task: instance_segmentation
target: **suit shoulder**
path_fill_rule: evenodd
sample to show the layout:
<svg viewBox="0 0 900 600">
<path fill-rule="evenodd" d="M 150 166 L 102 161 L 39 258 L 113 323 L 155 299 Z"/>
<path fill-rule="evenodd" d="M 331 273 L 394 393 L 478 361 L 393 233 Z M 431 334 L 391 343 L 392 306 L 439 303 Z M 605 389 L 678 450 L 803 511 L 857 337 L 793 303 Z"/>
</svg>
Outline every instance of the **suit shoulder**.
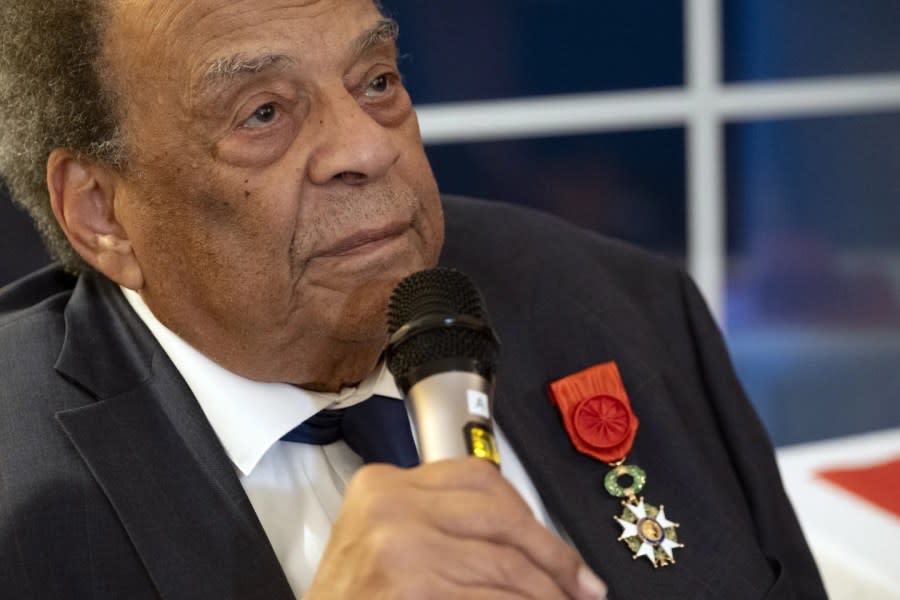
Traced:
<svg viewBox="0 0 900 600">
<path fill-rule="evenodd" d="M 0 371 L 3 375 L 4 386 L 0 386 L 0 411 L 16 411 L 15 407 L 26 403 L 40 392 L 59 383 L 53 367 L 63 343 L 65 335 L 64 312 L 76 279 L 57 268 L 46 268 L 0 289 Z"/>
<path fill-rule="evenodd" d="M 529 281 L 558 291 L 567 290 L 573 293 L 604 288 L 609 292 L 644 298 L 659 295 L 663 289 L 671 292 L 680 287 L 683 269 L 676 261 L 630 244 L 583 228 L 549 214 L 500 202 L 480 200 L 455 196 L 443 196 L 447 235 L 442 262 L 471 273 L 476 279 L 496 279 L 507 280 L 514 285 Z"/>
<path fill-rule="evenodd" d="M 76 283 L 77 278 L 56 265 L 51 265 L 0 288 L 0 330 L 23 318 L 48 310 L 53 311 L 53 307 L 60 304 L 64 305 Z"/>
<path fill-rule="evenodd" d="M 74 285 L 75 279 L 59 271 L 50 269 L 38 272 L 4 288 L 0 294 L 0 426 L 0 472 L 6 480 L 0 504 L 6 502 L 14 510 L 17 499 L 28 497 L 29 492 L 48 481 L 61 480 L 82 467 L 70 457 L 70 443 L 54 417 L 58 411 L 91 402 L 89 395 L 55 369 L 66 335 L 65 312 L 72 293 L 70 282 Z M 41 446 L 40 468 L 36 468 L 34 453 L 35 443 Z"/>
</svg>

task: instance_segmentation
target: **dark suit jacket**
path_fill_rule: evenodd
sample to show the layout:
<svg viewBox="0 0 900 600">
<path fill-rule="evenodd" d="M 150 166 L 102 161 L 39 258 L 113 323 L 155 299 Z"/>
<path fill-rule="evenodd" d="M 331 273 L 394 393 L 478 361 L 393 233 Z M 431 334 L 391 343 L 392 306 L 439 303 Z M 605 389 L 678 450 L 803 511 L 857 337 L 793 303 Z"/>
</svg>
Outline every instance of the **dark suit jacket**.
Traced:
<svg viewBox="0 0 900 600">
<path fill-rule="evenodd" d="M 611 585 L 610 598 L 656 598 L 775 599 L 824 597 L 822 585 L 780 481 L 770 443 L 734 375 L 721 338 L 695 287 L 681 270 L 666 261 L 539 214 L 498 204 L 447 198 L 447 242 L 441 262 L 467 271 L 481 288 L 503 344 L 496 394 L 496 417 L 521 458 L 547 506 L 592 567 Z M 0 595 L 5 598 L 149 599 L 291 598 L 291 591 L 231 464 L 193 396 L 165 354 L 113 284 L 92 272 L 73 278 L 52 267 L 4 289 L 0 297 Z M 665 503 L 668 517 L 680 522 L 679 537 L 687 546 L 676 552 L 677 565 L 654 570 L 645 559 L 635 561 L 618 537 L 620 503 L 602 490 L 606 466 L 575 451 L 546 392 L 548 382 L 609 359 L 616 361 L 641 424 L 629 462 L 644 467 L 649 478 L 644 493 L 649 503 Z"/>
</svg>

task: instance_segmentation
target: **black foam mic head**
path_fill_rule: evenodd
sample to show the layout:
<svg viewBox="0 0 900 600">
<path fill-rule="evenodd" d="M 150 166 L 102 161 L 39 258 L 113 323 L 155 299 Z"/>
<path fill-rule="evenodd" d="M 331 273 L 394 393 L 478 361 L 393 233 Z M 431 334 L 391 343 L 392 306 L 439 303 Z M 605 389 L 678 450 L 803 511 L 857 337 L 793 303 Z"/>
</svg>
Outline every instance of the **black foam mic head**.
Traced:
<svg viewBox="0 0 900 600">
<path fill-rule="evenodd" d="M 470 278 L 461 272 L 451 269 L 439 267 L 411 274 L 397 285 L 391 297 L 388 310 L 388 332 L 387 365 L 404 394 L 419 380 L 438 372 L 457 370 L 476 372 L 488 379 L 492 378 L 496 366 L 499 342 L 489 325 L 483 299 Z"/>
</svg>

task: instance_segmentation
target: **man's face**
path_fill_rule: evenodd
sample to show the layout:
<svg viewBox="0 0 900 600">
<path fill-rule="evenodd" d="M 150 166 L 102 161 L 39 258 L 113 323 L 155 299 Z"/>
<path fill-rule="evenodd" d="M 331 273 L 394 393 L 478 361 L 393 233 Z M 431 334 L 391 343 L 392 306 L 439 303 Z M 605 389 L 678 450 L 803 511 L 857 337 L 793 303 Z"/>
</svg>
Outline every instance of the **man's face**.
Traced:
<svg viewBox="0 0 900 600">
<path fill-rule="evenodd" d="M 437 188 L 422 148 L 417 121 L 397 70 L 395 44 L 372 0 L 157 0 L 151 3 L 112 0 L 115 8 L 107 39 L 107 56 L 113 87 L 121 94 L 126 136 L 135 156 L 116 198 L 116 211 L 130 238 L 145 279 L 144 300 L 166 325 L 223 366 L 253 379 L 283 381 L 329 390 L 359 380 L 373 366 L 384 343 L 384 313 L 391 289 L 408 273 L 435 265 L 443 239 L 443 221 Z"/>
</svg>

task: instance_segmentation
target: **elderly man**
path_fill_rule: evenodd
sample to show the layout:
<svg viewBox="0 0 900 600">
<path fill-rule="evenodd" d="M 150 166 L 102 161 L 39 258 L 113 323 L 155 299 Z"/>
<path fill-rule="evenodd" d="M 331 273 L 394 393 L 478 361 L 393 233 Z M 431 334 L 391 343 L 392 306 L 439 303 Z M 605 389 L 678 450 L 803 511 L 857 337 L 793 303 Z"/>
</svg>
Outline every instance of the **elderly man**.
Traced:
<svg viewBox="0 0 900 600">
<path fill-rule="evenodd" d="M 9 598 L 596 598 L 609 597 L 760 598 L 822 597 L 821 584 L 779 480 L 770 445 L 734 378 L 718 333 L 690 281 L 667 262 L 530 212 L 467 200 L 441 199 L 424 153 L 414 112 L 396 66 L 396 26 L 369 0 L 155 0 L 7 0 L 0 10 L 0 171 L 41 228 L 59 264 L 5 288 L 0 298 L 0 588 Z M 505 348 L 495 396 L 503 471 L 477 458 L 450 460 L 411 468 L 366 464 L 342 439 L 319 445 L 280 439 L 322 408 L 354 406 L 375 393 L 402 407 L 382 364 L 387 298 L 399 279 L 439 261 L 470 273 L 482 288 Z M 599 363 L 620 392 L 596 397 L 634 415 L 622 457 L 646 469 L 647 488 L 679 526 L 637 499 L 638 471 L 628 489 L 603 484 L 609 465 L 575 450 L 569 415 L 552 404 L 545 389 Z"/>
</svg>

